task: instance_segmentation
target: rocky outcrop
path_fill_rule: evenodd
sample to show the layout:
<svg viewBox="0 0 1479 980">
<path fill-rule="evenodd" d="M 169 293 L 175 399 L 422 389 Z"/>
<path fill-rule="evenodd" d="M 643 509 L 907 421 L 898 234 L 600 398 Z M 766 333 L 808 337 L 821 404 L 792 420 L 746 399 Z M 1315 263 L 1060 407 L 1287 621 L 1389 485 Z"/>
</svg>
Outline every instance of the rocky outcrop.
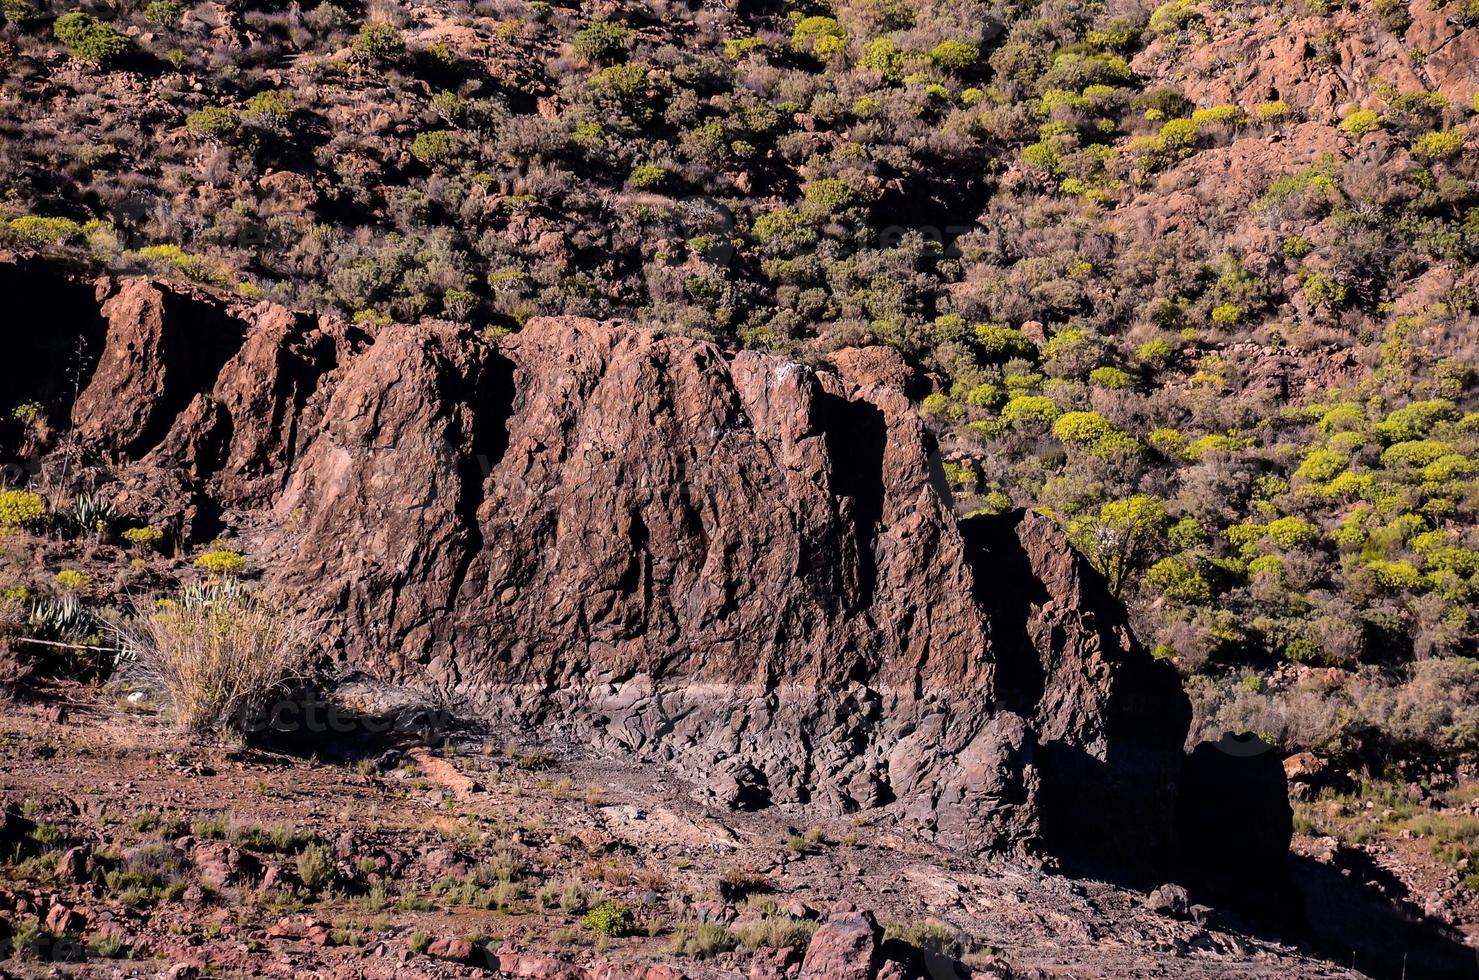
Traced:
<svg viewBox="0 0 1479 980">
<path fill-rule="evenodd" d="M 175 513 L 181 536 L 209 537 L 218 522 L 235 528 L 271 590 L 325 623 L 325 644 L 345 666 L 447 695 L 478 712 L 562 731 L 603 748 L 672 763 L 732 804 L 805 803 L 835 812 L 886 806 L 920 832 L 976 849 L 1024 849 L 1044 835 L 1077 835 L 1086 798 L 1100 826 L 1129 826 L 1150 851 L 1163 836 L 1189 712 L 1173 675 L 1138 646 L 1103 583 L 1048 520 L 1022 513 L 955 524 L 930 438 L 906 394 L 913 372 L 890 351 L 838 352 L 829 371 L 648 330 L 572 318 L 536 320 L 498 345 L 452 324 L 395 325 L 363 337 L 340 324 L 135 281 L 101 286 L 104 330 L 96 366 L 71 411 L 91 449 L 116 463 L 120 504 L 154 520 Z"/>
</svg>

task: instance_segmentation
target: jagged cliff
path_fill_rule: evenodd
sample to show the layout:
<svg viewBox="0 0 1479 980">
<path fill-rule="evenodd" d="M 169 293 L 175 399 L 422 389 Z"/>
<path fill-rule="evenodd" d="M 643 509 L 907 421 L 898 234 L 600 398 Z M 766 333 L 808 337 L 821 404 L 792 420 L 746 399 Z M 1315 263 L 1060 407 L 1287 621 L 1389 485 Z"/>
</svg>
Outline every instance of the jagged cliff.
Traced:
<svg viewBox="0 0 1479 980">
<path fill-rule="evenodd" d="M 497 344 L 452 324 L 393 325 L 372 331 L 262 303 L 254 306 L 145 279 L 81 281 L 38 261 L 11 258 L 0 266 L 7 294 L 23 298 L 5 333 L 17 356 L 2 368 L 12 390 L 71 420 L 111 500 L 190 544 L 234 531 L 271 591 L 326 622 L 325 647 L 343 665 L 454 696 L 478 713 L 559 728 L 591 743 L 674 764 L 732 807 L 803 801 L 836 812 L 888 806 L 917 831 L 977 849 L 1014 850 L 1101 832 L 1130 852 L 1164 845 L 1190 712 L 1173 674 L 1135 643 L 1122 608 L 1049 520 L 1026 513 L 954 521 L 929 436 L 909 401 L 910 367 L 886 348 L 842 350 L 823 369 L 647 330 L 572 318 L 539 319 Z"/>
</svg>

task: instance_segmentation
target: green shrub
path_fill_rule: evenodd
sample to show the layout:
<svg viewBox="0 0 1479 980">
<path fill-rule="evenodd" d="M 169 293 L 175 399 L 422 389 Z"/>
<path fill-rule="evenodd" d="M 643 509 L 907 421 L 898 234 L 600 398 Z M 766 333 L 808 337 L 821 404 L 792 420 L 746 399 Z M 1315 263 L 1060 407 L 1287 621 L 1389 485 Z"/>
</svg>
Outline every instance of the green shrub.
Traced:
<svg viewBox="0 0 1479 980">
<path fill-rule="evenodd" d="M 180 17 L 181 8 L 177 0 L 150 0 L 143 10 L 145 19 L 156 25 L 165 25 L 173 23 Z"/>
<path fill-rule="evenodd" d="M 929 58 L 934 66 L 944 71 L 963 72 L 971 70 L 976 64 L 979 58 L 979 52 L 976 45 L 956 39 L 947 39 L 940 42 L 930 51 Z"/>
<path fill-rule="evenodd" d="M 79 59 L 105 65 L 128 53 L 132 48 L 132 40 L 111 26 L 86 13 L 73 11 L 58 17 L 53 26 L 53 34 Z"/>
<path fill-rule="evenodd" d="M 1212 594 L 1210 584 L 1192 559 L 1182 556 L 1174 556 L 1160 560 L 1149 568 L 1147 576 L 1151 586 L 1167 598 L 1187 604 L 1209 603 Z"/>
<path fill-rule="evenodd" d="M 945 414 L 948 410 L 951 404 L 948 396 L 940 392 L 934 392 L 924 398 L 920 407 L 921 413 L 927 416 L 933 416 Z"/>
<path fill-rule="evenodd" d="M 1199 131 L 1202 127 L 1214 125 L 1239 125 L 1247 121 L 1246 115 L 1240 106 L 1224 104 L 1211 107 L 1194 110 L 1189 120 Z"/>
<path fill-rule="evenodd" d="M 1141 343 L 1136 349 L 1135 354 L 1136 360 L 1150 367 L 1157 368 L 1163 367 L 1170 359 L 1174 352 L 1169 343 L 1160 337 Z"/>
<path fill-rule="evenodd" d="M 132 254 L 162 272 L 176 271 L 193 280 L 219 286 L 228 286 L 232 282 L 231 270 L 221 263 L 208 257 L 186 252 L 172 243 L 144 247 Z"/>
<path fill-rule="evenodd" d="M 902 76 L 906 60 L 904 54 L 892 39 L 885 37 L 879 37 L 870 41 L 865 47 L 857 65 L 863 69 L 877 72 L 886 80 L 898 82 Z M 874 103 L 875 109 L 877 104 L 875 99 Z"/>
<path fill-rule="evenodd" d="M 1191 455 L 1187 450 L 1183 434 L 1174 428 L 1164 427 L 1158 427 L 1147 434 L 1147 441 L 1153 449 L 1172 459 L 1191 459 Z"/>
<path fill-rule="evenodd" d="M 1345 454 L 1328 449 L 1316 449 L 1308 454 L 1294 473 L 1295 479 L 1317 482 L 1325 482 L 1332 479 L 1348 465 L 1349 459 Z"/>
<path fill-rule="evenodd" d="M 1290 118 L 1293 114 L 1293 109 L 1285 100 L 1261 102 L 1255 111 L 1260 121 L 1269 122 L 1278 122 Z"/>
<path fill-rule="evenodd" d="M 215 140 L 226 140 L 235 133 L 239 124 L 239 114 L 232 108 L 221 106 L 207 106 L 186 116 L 186 127 L 193 134 Z"/>
<path fill-rule="evenodd" d="M 1318 271 L 1302 270 L 1299 275 L 1303 293 L 1307 301 L 1314 306 L 1340 307 L 1345 303 L 1347 296 L 1347 289 L 1345 285 L 1326 274 Z"/>
<path fill-rule="evenodd" d="M 1130 376 L 1118 368 L 1096 368 L 1089 372 L 1089 380 L 1098 386 L 1113 390 L 1123 390 L 1130 386 Z"/>
<path fill-rule="evenodd" d="M 1427 435 L 1441 422 L 1458 420 L 1460 415 L 1454 403 L 1446 399 L 1432 399 L 1415 402 L 1391 412 L 1383 420 L 1374 426 L 1375 433 L 1382 442 L 1388 444 L 1419 439 Z"/>
<path fill-rule="evenodd" d="M 1386 588 L 1396 590 L 1408 590 L 1417 589 L 1422 579 L 1417 569 L 1408 561 L 1371 560 L 1366 566 L 1373 572 L 1378 583 Z"/>
<path fill-rule="evenodd" d="M 576 34 L 571 44 L 576 53 L 586 61 L 596 63 L 617 61 L 624 56 L 629 42 L 631 31 L 625 24 L 613 21 L 594 20 Z"/>
<path fill-rule="evenodd" d="M 241 116 L 243 122 L 266 129 L 280 130 L 291 120 L 292 108 L 292 99 L 290 95 L 276 90 L 264 90 L 253 95 L 247 102 Z"/>
<path fill-rule="evenodd" d="M 1340 124 L 1340 128 L 1349 135 L 1358 138 L 1378 129 L 1381 123 L 1380 116 L 1376 112 L 1369 110 L 1354 110 Z"/>
<path fill-rule="evenodd" d="M 28 28 L 38 17 L 38 10 L 36 4 L 28 0 L 0 0 L 0 25 L 7 21 L 22 29 Z"/>
<path fill-rule="evenodd" d="M 1285 550 L 1310 544 L 1318 540 L 1319 532 L 1315 526 L 1303 518 L 1291 515 L 1274 520 L 1264 527 L 1264 533 L 1276 543 L 1280 548 Z"/>
<path fill-rule="evenodd" d="M 805 194 L 807 204 L 821 214 L 833 216 L 852 205 L 856 199 L 856 193 L 846 182 L 836 178 L 821 178 L 808 183 Z"/>
<path fill-rule="evenodd" d="M 1428 467 L 1452 452 L 1452 446 L 1447 443 L 1431 440 L 1414 440 L 1395 444 L 1383 452 L 1381 459 L 1382 465 L 1389 469 L 1406 469 Z"/>
<path fill-rule="evenodd" d="M 33 247 L 42 248 L 50 246 L 63 245 L 83 237 L 85 232 L 83 226 L 68 218 L 31 215 L 25 215 L 10 220 L 6 226 L 10 233 Z"/>
<path fill-rule="evenodd" d="M 1313 245 L 1304 237 L 1296 234 L 1286 237 L 1282 243 L 1281 250 L 1284 255 L 1297 260 L 1307 256 L 1313 249 Z"/>
<path fill-rule="evenodd" d="M 85 589 L 90 583 L 89 577 L 74 569 L 64 569 L 56 573 L 55 579 L 59 586 L 68 591 L 79 591 Z"/>
<path fill-rule="evenodd" d="M 396 59 L 403 55 L 406 49 L 404 36 L 400 29 L 394 25 L 383 21 L 372 21 L 362 25 L 353 43 L 353 50 L 359 55 L 372 61 L 387 61 Z"/>
<path fill-rule="evenodd" d="M 1411 153 L 1419 159 L 1429 163 L 1456 156 L 1462 151 L 1464 143 L 1464 132 L 1455 129 L 1428 133 L 1418 138 L 1411 146 Z"/>
<path fill-rule="evenodd" d="M 633 168 L 629 179 L 632 187 L 638 189 L 655 188 L 665 183 L 669 175 L 668 171 L 662 166 L 650 164 L 644 164 Z"/>
<path fill-rule="evenodd" d="M 316 893 L 322 890 L 333 879 L 334 869 L 333 860 L 328 848 L 322 845 L 313 844 L 304 848 L 296 857 L 296 867 L 300 881 L 311 892 Z"/>
<path fill-rule="evenodd" d="M 23 490 L 0 491 L 0 529 L 14 529 L 32 527 L 41 523 L 46 518 L 46 510 L 41 497 L 34 492 Z"/>
<path fill-rule="evenodd" d="M 1007 395 L 1001 386 L 987 382 L 972 387 L 968 392 L 965 399 L 966 403 L 973 407 L 987 409 L 994 408 L 1002 404 Z"/>
<path fill-rule="evenodd" d="M 1003 362 L 1016 358 L 1031 360 L 1037 358 L 1038 349 L 1022 331 L 994 324 L 979 324 L 974 329 L 975 344 L 982 358 L 990 362 L 997 363 Z"/>
<path fill-rule="evenodd" d="M 596 88 L 610 95 L 624 104 L 632 104 L 636 100 L 646 94 L 648 87 L 648 66 L 638 63 L 625 63 L 606 67 L 595 76 L 593 83 Z"/>
<path fill-rule="evenodd" d="M 599 936 L 618 937 L 628 935 L 636 930 L 636 923 L 629 907 L 608 899 L 590 909 L 582 918 L 582 925 Z"/>
<path fill-rule="evenodd" d="M 1204 21 L 1201 13 L 1194 8 L 1192 0 L 1171 0 L 1153 11 L 1149 19 L 1148 27 L 1152 34 L 1162 35 L 1176 32 L 1200 25 Z"/>
<path fill-rule="evenodd" d="M 455 157 L 461 148 L 456 133 L 446 130 L 432 130 L 417 134 L 410 145 L 410 152 L 418 160 L 427 165 L 433 165 L 445 162 Z"/>
<path fill-rule="evenodd" d="M 1023 395 L 1012 398 L 1003 408 L 1000 416 L 1003 422 L 1013 426 L 1050 424 L 1061 414 L 1061 410 L 1048 397 L 1040 396 Z"/>
<path fill-rule="evenodd" d="M 846 32 L 834 18 L 823 16 L 811 16 L 802 19 L 794 26 L 791 39 L 791 46 L 796 51 L 812 55 L 823 60 L 833 57 L 844 49 L 847 36 Z"/>
<path fill-rule="evenodd" d="M 1247 566 L 1248 575 L 1270 574 L 1281 575 L 1285 565 L 1285 557 L 1278 555 L 1264 555 L 1250 561 Z"/>
<path fill-rule="evenodd" d="M 1053 424 L 1052 431 L 1054 436 L 1062 442 L 1077 444 L 1091 444 L 1119 430 L 1111 423 L 1096 412 L 1088 411 L 1078 411 L 1062 414 Z"/>
<path fill-rule="evenodd" d="M 815 241 L 817 236 L 815 227 L 801 213 L 789 208 L 781 208 L 764 214 L 755 220 L 752 231 L 756 240 L 762 243 L 772 243 L 786 245 L 792 247 L 802 247 Z"/>
</svg>

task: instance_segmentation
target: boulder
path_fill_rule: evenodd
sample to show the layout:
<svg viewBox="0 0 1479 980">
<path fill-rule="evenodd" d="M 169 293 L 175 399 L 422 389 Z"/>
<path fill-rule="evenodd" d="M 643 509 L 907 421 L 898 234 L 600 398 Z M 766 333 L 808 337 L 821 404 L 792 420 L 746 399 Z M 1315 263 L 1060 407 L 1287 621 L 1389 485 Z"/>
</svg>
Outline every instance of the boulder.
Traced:
<svg viewBox="0 0 1479 980">
<path fill-rule="evenodd" d="M 817 930 L 808 946 L 800 971 L 801 980 L 874 980 L 884 962 L 882 951 L 883 931 L 870 911 L 859 910 L 850 903 L 842 902 L 832 909 L 826 920 Z"/>
<path fill-rule="evenodd" d="M 1150 893 L 1145 902 L 1147 909 L 1175 918 L 1186 918 L 1191 907 L 1187 890 L 1182 886 L 1168 883 L 1157 888 Z"/>
</svg>

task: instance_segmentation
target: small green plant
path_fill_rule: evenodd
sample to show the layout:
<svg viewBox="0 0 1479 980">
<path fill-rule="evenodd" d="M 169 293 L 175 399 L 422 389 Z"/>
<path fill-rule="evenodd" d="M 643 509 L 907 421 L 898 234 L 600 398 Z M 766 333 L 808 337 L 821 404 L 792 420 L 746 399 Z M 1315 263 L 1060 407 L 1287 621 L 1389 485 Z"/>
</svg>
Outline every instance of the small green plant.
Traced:
<svg viewBox="0 0 1479 980">
<path fill-rule="evenodd" d="M 600 903 L 588 911 L 581 920 L 584 927 L 599 936 L 608 937 L 619 937 L 631 934 L 636 930 L 636 923 L 629 907 L 608 899 Z"/>
<path fill-rule="evenodd" d="M 740 942 L 748 949 L 768 948 L 805 947 L 818 925 L 813 921 L 770 910 L 758 920 L 737 928 L 736 934 Z"/>
<path fill-rule="evenodd" d="M 141 551 L 156 549 L 163 540 L 163 533 L 156 529 L 148 527 L 136 527 L 127 529 L 121 534 L 124 541 L 134 546 Z"/>
<path fill-rule="evenodd" d="M 1456 156 L 1462 151 L 1464 143 L 1464 133 L 1460 130 L 1435 131 L 1425 134 L 1413 142 L 1411 149 L 1412 155 L 1425 162 L 1432 162 Z"/>
<path fill-rule="evenodd" d="M 671 955 L 683 955 L 699 958 L 713 956 L 735 949 L 739 942 L 738 937 L 729 929 L 721 924 L 712 922 L 685 922 L 674 925 L 672 936 L 663 950 Z"/>
<path fill-rule="evenodd" d="M 98 956 L 107 959 L 119 958 L 125 950 L 125 945 L 121 939 L 115 936 L 103 936 L 94 940 L 91 944 L 92 951 Z"/>
<path fill-rule="evenodd" d="M 659 187 L 667 180 L 668 171 L 659 165 L 644 164 L 633 168 L 630 178 L 631 186 L 636 189 L 645 189 Z"/>
<path fill-rule="evenodd" d="M 1353 111 L 1340 123 L 1341 130 L 1354 137 L 1358 138 L 1380 128 L 1380 117 L 1375 111 L 1362 109 Z"/>
<path fill-rule="evenodd" d="M 296 867 L 300 880 L 309 891 L 316 893 L 322 890 L 333 878 L 333 861 L 329 850 L 323 845 L 313 844 L 304 848 L 297 856 Z"/>
<path fill-rule="evenodd" d="M 825 61 L 841 53 L 846 47 L 847 34 L 835 18 L 824 16 L 811 16 L 799 20 L 794 26 L 791 39 L 791 46 L 796 51 L 809 54 Z"/>
<path fill-rule="evenodd" d="M 408 948 L 414 953 L 420 955 L 425 954 L 430 945 L 431 937 L 427 932 L 417 929 L 408 936 L 407 943 Z"/>
<path fill-rule="evenodd" d="M 453 159 L 457 154 L 460 148 L 457 136 L 454 132 L 446 130 L 433 130 L 420 133 L 412 140 L 410 151 L 415 158 L 425 164 L 433 165 Z"/>
<path fill-rule="evenodd" d="M 560 889 L 558 897 L 558 904 L 562 911 L 571 914 L 579 914 L 585 911 L 589 906 L 589 896 L 585 889 L 578 881 L 571 880 L 565 882 Z"/>
<path fill-rule="evenodd" d="M 78 59 L 105 66 L 126 54 L 132 49 L 132 42 L 127 36 L 110 25 L 89 14 L 75 11 L 59 16 L 53 26 L 53 33 Z"/>
<path fill-rule="evenodd" d="M 227 823 L 225 818 L 219 815 L 197 817 L 191 824 L 191 831 L 195 836 L 212 840 L 224 840 L 227 835 Z"/>
<path fill-rule="evenodd" d="M 979 59 L 979 52 L 976 45 L 956 39 L 947 39 L 940 42 L 930 51 L 929 58 L 933 65 L 945 71 L 962 72 L 972 69 Z"/>
<path fill-rule="evenodd" d="M 181 12 L 180 4 L 175 0 L 150 0 L 143 10 L 145 19 L 155 25 L 166 25 L 174 23 L 179 19 Z"/>
<path fill-rule="evenodd" d="M 58 585 L 70 592 L 83 591 L 90 583 L 89 577 L 74 569 L 64 569 L 56 573 L 55 579 Z"/>
</svg>

